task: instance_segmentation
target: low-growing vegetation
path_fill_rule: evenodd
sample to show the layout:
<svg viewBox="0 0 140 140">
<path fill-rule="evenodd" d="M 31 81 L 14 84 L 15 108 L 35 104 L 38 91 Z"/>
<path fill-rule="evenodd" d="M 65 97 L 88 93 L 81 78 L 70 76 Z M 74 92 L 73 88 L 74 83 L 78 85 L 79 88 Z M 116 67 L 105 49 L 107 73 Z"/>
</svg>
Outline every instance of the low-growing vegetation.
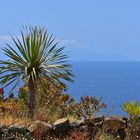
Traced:
<svg viewBox="0 0 140 140">
<path fill-rule="evenodd" d="M 6 140 L 10 139 L 21 140 L 140 140 L 140 102 L 126 102 L 121 106 L 122 110 L 126 112 L 128 116 L 126 117 L 122 117 L 96 116 L 97 113 L 106 108 L 106 104 L 102 102 L 102 97 L 99 98 L 87 96 L 83 96 L 76 102 L 67 92 L 67 86 L 63 80 L 73 82 L 72 78 L 71 65 L 67 64 L 66 61 L 67 55 L 65 55 L 63 51 L 64 47 L 58 47 L 58 44 L 52 36 L 48 35 L 48 32 L 42 28 L 34 27 L 25 27 L 23 33 L 21 30 L 21 38 L 17 38 L 13 37 L 12 39 L 17 49 L 13 49 L 9 44 L 3 49 L 5 54 L 10 58 L 6 61 L 0 59 L 0 83 L 3 88 L 0 88 L 0 140 Z M 6 99 L 4 89 L 12 83 L 13 87 L 9 93 L 9 95 Z M 21 80 L 24 82 L 24 86 L 22 86 L 16 91 L 14 90 Z M 18 96 L 14 96 L 14 92 L 18 92 Z"/>
</svg>

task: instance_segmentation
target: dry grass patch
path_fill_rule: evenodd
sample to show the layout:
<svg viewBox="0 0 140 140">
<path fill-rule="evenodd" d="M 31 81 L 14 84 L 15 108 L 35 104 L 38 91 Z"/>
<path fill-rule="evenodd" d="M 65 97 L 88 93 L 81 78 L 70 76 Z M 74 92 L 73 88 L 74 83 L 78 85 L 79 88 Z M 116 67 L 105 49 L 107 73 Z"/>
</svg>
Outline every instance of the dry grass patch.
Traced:
<svg viewBox="0 0 140 140">
<path fill-rule="evenodd" d="M 7 115 L 0 117 L 0 125 L 3 126 L 7 126 L 15 124 L 21 125 L 27 127 L 30 125 L 31 125 L 32 121 L 30 119 L 23 117 L 25 118 L 17 118 L 10 115 Z"/>
</svg>

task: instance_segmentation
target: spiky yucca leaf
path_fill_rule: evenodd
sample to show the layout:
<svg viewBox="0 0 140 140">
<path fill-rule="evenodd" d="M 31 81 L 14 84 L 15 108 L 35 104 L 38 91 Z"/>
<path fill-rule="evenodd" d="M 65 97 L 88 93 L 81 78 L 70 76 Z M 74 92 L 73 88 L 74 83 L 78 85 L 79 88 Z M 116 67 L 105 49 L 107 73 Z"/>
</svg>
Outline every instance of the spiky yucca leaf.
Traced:
<svg viewBox="0 0 140 140">
<path fill-rule="evenodd" d="M 36 27 L 25 27 L 23 31 L 21 31 L 21 38 L 16 37 L 12 37 L 13 43 L 14 41 L 15 46 L 13 47 L 8 44 L 5 45 L 7 45 L 3 50 L 5 54 L 5 55 L 9 57 L 9 60 L 0 60 L 0 84 L 6 87 L 11 84 L 14 83 L 14 85 L 11 91 L 15 88 L 20 81 L 20 80 L 24 80 L 28 83 L 29 79 L 32 79 L 33 82 L 40 79 L 45 76 L 53 82 L 56 82 L 65 85 L 62 81 L 61 79 L 72 82 L 71 76 L 74 76 L 71 74 L 70 65 L 66 64 L 66 60 L 67 56 L 63 53 L 64 47 L 58 47 L 58 42 L 55 42 L 55 39 L 51 36 L 49 36 L 47 31 L 43 28 L 39 28 L 35 26 Z"/>
<path fill-rule="evenodd" d="M 140 103 L 136 101 L 132 101 L 130 102 L 126 102 L 122 105 L 122 109 L 130 116 L 136 116 L 140 115 Z"/>
</svg>

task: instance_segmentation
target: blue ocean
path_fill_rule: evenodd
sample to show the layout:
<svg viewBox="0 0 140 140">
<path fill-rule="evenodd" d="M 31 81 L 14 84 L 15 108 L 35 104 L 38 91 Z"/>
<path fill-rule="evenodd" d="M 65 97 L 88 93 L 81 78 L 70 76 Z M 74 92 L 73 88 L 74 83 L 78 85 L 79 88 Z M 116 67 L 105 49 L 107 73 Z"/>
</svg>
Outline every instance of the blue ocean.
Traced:
<svg viewBox="0 0 140 140">
<path fill-rule="evenodd" d="M 140 101 L 140 62 L 99 62 L 81 61 L 77 62 L 73 61 L 68 63 L 72 64 L 72 67 L 73 73 L 76 77 L 73 77 L 74 81 L 74 83 L 68 83 L 68 88 L 67 93 L 71 95 L 76 101 L 79 101 L 81 96 L 85 96 L 86 95 L 91 96 L 95 96 L 98 98 L 102 96 L 102 102 L 106 103 L 107 107 L 102 113 L 104 113 L 104 115 L 124 115 L 126 114 L 122 111 L 121 106 L 125 101 L 132 101 L 137 100 L 135 101 Z M 7 92 L 10 91 L 10 87 L 6 89 L 5 88 L 5 93 L 9 93 Z M 15 96 L 17 96 L 17 92 L 15 90 Z M 18 85 L 18 87 L 16 88 L 18 88 L 22 85 Z"/>
<path fill-rule="evenodd" d="M 102 96 L 103 97 L 102 101 L 107 104 L 107 109 L 103 112 L 107 114 L 120 115 L 124 114 L 125 115 L 121 108 L 121 105 L 126 101 L 133 101 L 135 100 L 140 101 L 140 62 L 88 62 L 84 61 L 86 62 L 71 62 L 74 75 L 75 75 L 74 79 L 75 83 L 69 84 L 69 88 L 67 92 L 77 101 L 80 99 L 80 96 L 88 95 L 89 96 L 95 96 L 98 98 Z"/>
</svg>

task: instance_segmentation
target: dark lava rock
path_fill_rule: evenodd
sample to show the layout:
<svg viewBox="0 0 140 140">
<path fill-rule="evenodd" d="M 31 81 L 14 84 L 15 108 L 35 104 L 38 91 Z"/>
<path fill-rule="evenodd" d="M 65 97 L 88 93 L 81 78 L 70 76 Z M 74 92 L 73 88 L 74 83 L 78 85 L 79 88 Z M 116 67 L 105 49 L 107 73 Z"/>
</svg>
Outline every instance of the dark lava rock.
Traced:
<svg viewBox="0 0 140 140">
<path fill-rule="evenodd" d="M 17 133 L 25 135 L 28 131 L 29 133 L 29 131 L 26 127 L 15 124 L 16 125 L 12 125 L 8 127 L 8 133 L 10 133 L 17 134 Z"/>
<path fill-rule="evenodd" d="M 81 123 L 80 125 L 69 132 L 67 138 L 69 140 L 69 139 L 72 140 L 72 139 L 75 140 L 80 139 L 85 140 L 83 139 L 88 140 L 94 140 L 95 137 L 98 130 L 96 126 L 91 122 L 83 122 L 85 123 Z"/>
<path fill-rule="evenodd" d="M 125 122 L 122 120 L 118 118 L 112 117 L 107 117 L 109 118 L 105 118 L 104 125 L 105 128 L 111 130 L 109 129 L 113 130 L 124 129 L 126 128 L 126 122 Z"/>
<path fill-rule="evenodd" d="M 119 136 L 120 138 L 120 140 L 124 140 L 126 136 L 126 128 L 127 126 L 126 122 L 118 118 L 112 117 L 107 117 L 109 118 L 105 118 L 104 125 L 104 129 L 105 129 L 107 134 L 110 134 L 114 136 L 115 137 Z"/>
<path fill-rule="evenodd" d="M 55 135 L 58 136 L 63 134 L 70 130 L 71 128 L 69 121 L 67 118 L 64 118 L 60 119 L 54 122 L 53 125 L 53 130 Z"/>
<path fill-rule="evenodd" d="M 28 130 L 32 133 L 34 133 L 38 128 L 42 128 L 44 131 L 49 132 L 52 130 L 52 126 L 49 124 L 45 122 L 38 120 L 34 122 L 28 127 Z"/>
<path fill-rule="evenodd" d="M 28 128 L 31 133 L 32 134 L 29 134 L 27 133 L 26 137 L 30 137 L 30 135 L 35 137 L 37 140 L 39 136 L 39 139 L 44 140 L 48 140 L 47 136 L 53 135 L 52 134 L 52 126 L 49 124 L 45 122 L 38 120 L 34 122 L 28 127 L 30 128 Z"/>
<path fill-rule="evenodd" d="M 84 123 L 84 120 L 80 119 L 82 120 L 76 120 L 75 125 L 76 126 L 78 126 Z"/>
<path fill-rule="evenodd" d="M 94 124 L 96 126 L 99 128 L 101 128 L 103 126 L 105 119 L 105 117 L 103 116 L 99 117 L 96 117 L 91 120 Z"/>
</svg>

